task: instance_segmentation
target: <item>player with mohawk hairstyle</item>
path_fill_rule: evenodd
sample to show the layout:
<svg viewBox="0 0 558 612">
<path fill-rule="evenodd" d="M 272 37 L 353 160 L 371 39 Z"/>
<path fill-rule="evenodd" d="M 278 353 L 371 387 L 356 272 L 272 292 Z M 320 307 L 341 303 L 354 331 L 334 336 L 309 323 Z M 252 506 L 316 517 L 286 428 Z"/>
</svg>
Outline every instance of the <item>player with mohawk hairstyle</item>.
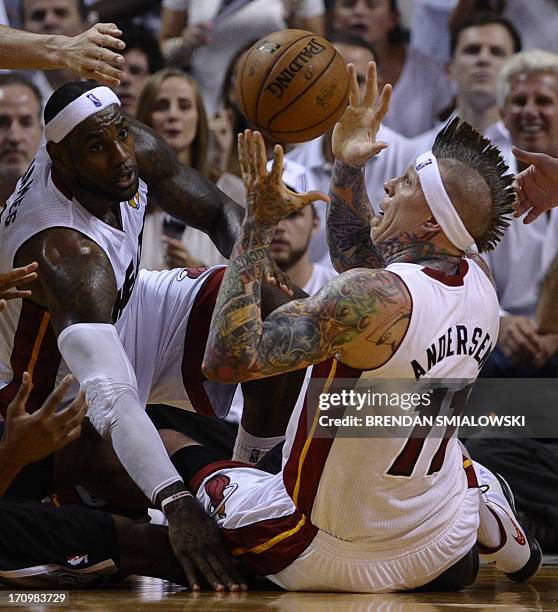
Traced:
<svg viewBox="0 0 558 612">
<path fill-rule="evenodd" d="M 475 580 L 479 552 L 512 580 L 526 580 L 537 572 L 542 556 L 538 543 L 518 524 L 508 484 L 467 457 L 454 431 L 399 430 L 396 437 L 319 437 L 314 435 L 321 414 L 315 398 L 328 391 L 333 379 L 408 379 L 410 385 L 443 379 L 474 380 L 498 337 L 498 298 L 486 272 L 467 254 L 496 245 L 508 222 L 514 195 L 506 167 L 496 149 L 467 124 L 452 122 L 438 137 L 434 150 L 421 154 L 403 175 L 386 182 L 380 215 L 374 216 L 365 190 L 364 162 L 387 146 L 374 138 L 389 104 L 390 86 L 385 87 L 377 104 L 376 68 L 370 63 L 365 92 L 361 98 L 354 69 L 349 66 L 351 86 L 349 106 L 334 130 L 332 144 L 335 160 L 330 189 L 329 232 L 341 273 L 310 298 L 291 301 L 262 319 L 261 304 L 263 265 L 278 220 L 307 204 L 312 195 L 291 193 L 281 182 L 282 148 L 276 147 L 272 172 L 265 171 L 265 148 L 260 134 L 247 131 L 239 136 L 240 159 L 247 196 L 246 217 L 218 294 L 203 365 L 207 377 L 226 382 L 251 380 L 312 365 L 313 392 L 297 405 L 288 427 L 281 472 L 276 476 L 224 463 L 208 464 L 189 480 L 207 509 L 211 503 L 204 486 L 210 478 L 226 475 L 235 489 L 226 500 L 226 518 L 215 516 L 238 557 L 286 589 L 379 592 L 425 588 L 460 589 Z M 429 414 L 463 410 L 468 388 L 436 390 Z M 186 446 L 193 459 L 200 451 Z"/>
<path fill-rule="evenodd" d="M 490 191 L 492 203 L 488 225 L 484 217 L 475 221 L 484 226 L 479 229 L 482 233 L 474 232 L 475 243 L 480 253 L 493 249 L 501 239 L 510 222 L 509 216 L 513 211 L 512 207 L 515 197 L 512 189 L 513 175 L 505 174 L 508 169 L 498 148 L 469 124 L 456 117 L 445 126 L 438 134 L 433 145 L 432 150 L 437 159 L 443 159 L 451 167 L 450 159 L 462 163 L 477 171 Z M 470 219 L 463 218 L 466 226 L 475 222 L 473 213 Z M 467 216 L 467 210 L 458 210 L 459 215 Z"/>
</svg>

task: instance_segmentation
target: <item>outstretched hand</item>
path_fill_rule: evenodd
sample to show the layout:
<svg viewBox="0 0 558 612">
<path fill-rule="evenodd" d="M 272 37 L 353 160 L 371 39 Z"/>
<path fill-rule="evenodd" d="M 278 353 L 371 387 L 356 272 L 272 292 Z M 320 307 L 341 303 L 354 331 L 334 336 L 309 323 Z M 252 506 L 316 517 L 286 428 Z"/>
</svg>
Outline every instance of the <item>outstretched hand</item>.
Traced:
<svg viewBox="0 0 558 612">
<path fill-rule="evenodd" d="M 282 219 L 313 202 L 321 200 L 329 203 L 329 197 L 322 192 L 314 191 L 299 194 L 287 188 L 282 181 L 283 165 L 283 148 L 279 145 L 275 145 L 273 164 L 270 172 L 266 169 L 266 150 L 262 135 L 256 131 L 246 130 L 238 135 L 238 141 L 239 157 L 243 180 L 246 191 L 246 220 L 252 221 L 272 227 Z"/>
<path fill-rule="evenodd" d="M 26 465 L 40 460 L 50 454 L 59 450 L 80 436 L 82 423 L 87 407 L 84 394 L 81 390 L 74 400 L 62 410 L 57 410 L 75 379 L 68 374 L 46 399 L 40 409 L 32 414 L 27 412 L 26 407 L 32 388 L 31 377 L 25 371 L 19 390 L 7 409 L 5 424 L 5 430 L 0 446 L 5 451 L 9 453 L 10 461 L 22 468 Z"/>
<path fill-rule="evenodd" d="M 376 136 L 382 121 L 388 110 L 391 97 L 392 88 L 390 84 L 385 85 L 378 101 L 378 90 L 376 66 L 374 62 L 369 62 L 365 86 L 365 94 L 361 95 L 354 66 L 350 63 L 348 66 L 349 82 L 350 91 L 349 96 L 349 105 L 334 128 L 332 138 L 332 149 L 334 158 L 352 166 L 363 166 L 367 160 L 377 154 L 388 146 L 384 141 L 376 141 Z"/>
<path fill-rule="evenodd" d="M 38 267 L 38 263 L 34 262 L 26 266 L 14 269 L 6 273 L 0 273 L 0 311 L 4 309 L 6 305 L 6 300 L 29 297 L 32 291 L 18 290 L 17 287 L 23 285 L 33 282 L 37 277 L 36 271 Z"/>
<path fill-rule="evenodd" d="M 514 217 L 519 217 L 526 213 L 523 223 L 527 224 L 532 222 L 541 214 L 558 204 L 558 159 L 554 158 L 542 153 L 535 153 L 524 151 L 514 146 L 512 150 L 515 157 L 529 166 L 515 177 L 514 185 L 517 195 Z"/>
<path fill-rule="evenodd" d="M 125 48 L 125 43 L 119 38 L 123 33 L 114 23 L 99 23 L 76 37 L 62 37 L 61 57 L 65 66 L 83 78 L 95 80 L 107 86 L 118 86 L 125 75 L 121 68 L 124 63 L 124 57 L 110 49 L 121 51 Z"/>
</svg>

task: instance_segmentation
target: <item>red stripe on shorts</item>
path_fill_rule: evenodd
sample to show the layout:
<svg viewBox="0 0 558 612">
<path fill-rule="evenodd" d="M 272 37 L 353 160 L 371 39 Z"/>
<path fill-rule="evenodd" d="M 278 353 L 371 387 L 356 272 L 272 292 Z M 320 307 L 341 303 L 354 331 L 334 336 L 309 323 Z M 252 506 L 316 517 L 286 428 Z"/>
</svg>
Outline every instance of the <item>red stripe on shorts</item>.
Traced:
<svg viewBox="0 0 558 612">
<path fill-rule="evenodd" d="M 236 557 L 250 570 L 258 575 L 267 575 L 277 573 L 292 563 L 310 544 L 318 530 L 302 512 L 297 510 L 286 516 L 262 520 L 234 529 L 220 528 L 226 542 L 232 553 Z M 240 467 L 258 469 L 252 465 L 241 462 L 224 460 L 213 462 L 203 467 L 193 476 L 188 484 L 191 490 L 196 493 L 204 480 L 219 471 Z"/>
</svg>

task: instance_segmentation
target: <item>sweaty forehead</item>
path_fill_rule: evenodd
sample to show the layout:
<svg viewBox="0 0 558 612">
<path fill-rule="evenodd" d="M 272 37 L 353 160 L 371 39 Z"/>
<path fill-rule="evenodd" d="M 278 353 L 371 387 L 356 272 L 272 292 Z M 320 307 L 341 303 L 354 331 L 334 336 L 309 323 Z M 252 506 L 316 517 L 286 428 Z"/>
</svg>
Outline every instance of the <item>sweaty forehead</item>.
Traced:
<svg viewBox="0 0 558 612">
<path fill-rule="evenodd" d="M 122 114 L 120 106 L 116 104 L 111 104 L 110 106 L 90 116 L 75 127 L 70 134 L 72 137 L 76 137 L 83 139 L 91 135 L 106 131 L 119 126 L 125 121 L 125 116 Z"/>
</svg>

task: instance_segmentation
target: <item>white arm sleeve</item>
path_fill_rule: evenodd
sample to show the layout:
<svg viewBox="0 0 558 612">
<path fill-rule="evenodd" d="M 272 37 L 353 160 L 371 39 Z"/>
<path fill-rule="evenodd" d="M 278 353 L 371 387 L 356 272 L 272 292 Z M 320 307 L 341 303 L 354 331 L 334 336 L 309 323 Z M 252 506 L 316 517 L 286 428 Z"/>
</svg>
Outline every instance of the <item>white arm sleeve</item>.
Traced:
<svg viewBox="0 0 558 612">
<path fill-rule="evenodd" d="M 140 403 L 134 371 L 114 326 L 107 324 L 84 323 L 72 325 L 63 330 L 58 339 L 58 347 L 69 368 L 85 391 L 88 408 L 87 416 L 103 438 L 111 440 L 115 452 L 132 479 L 151 500 L 155 502 L 157 494 L 168 485 L 182 480 L 169 458 L 157 431 Z"/>
</svg>

